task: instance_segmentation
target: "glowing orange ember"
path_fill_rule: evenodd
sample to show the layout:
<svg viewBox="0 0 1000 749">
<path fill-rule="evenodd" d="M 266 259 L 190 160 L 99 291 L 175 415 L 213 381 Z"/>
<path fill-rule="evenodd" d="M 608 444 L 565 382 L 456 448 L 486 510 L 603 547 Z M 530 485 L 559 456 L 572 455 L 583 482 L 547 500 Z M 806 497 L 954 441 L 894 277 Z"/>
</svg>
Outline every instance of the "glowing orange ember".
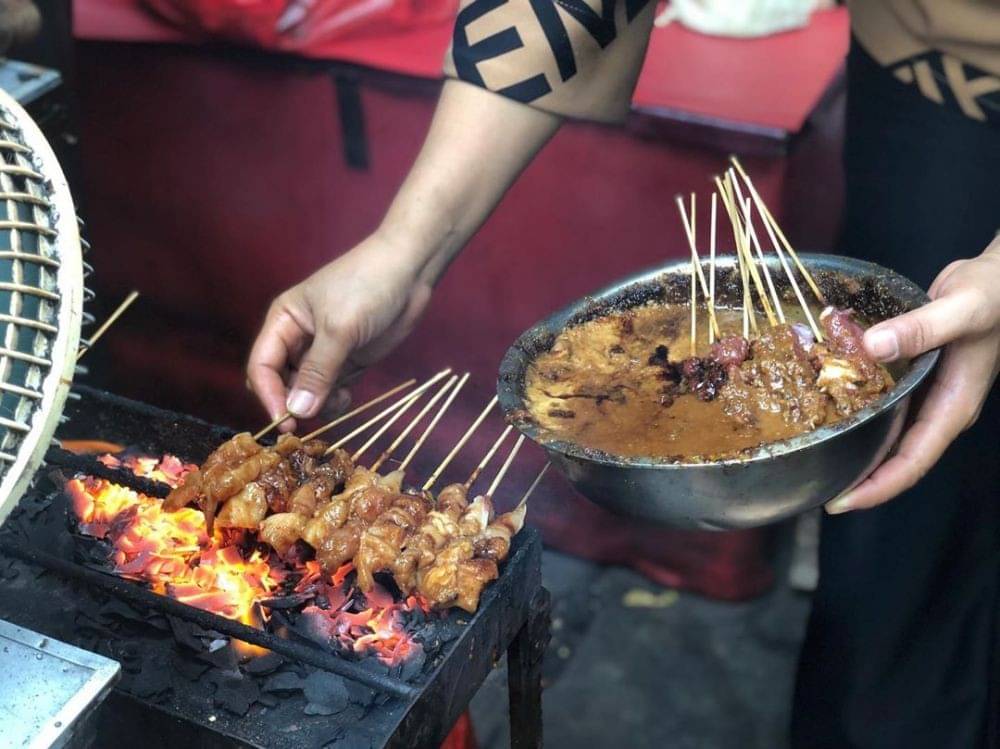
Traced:
<svg viewBox="0 0 1000 749">
<path fill-rule="evenodd" d="M 166 453 L 161 459 L 146 456 L 134 455 L 127 455 L 123 457 L 109 453 L 100 456 L 96 459 L 108 468 L 124 468 L 129 470 L 137 476 L 160 481 L 174 488 L 182 483 L 187 474 L 197 469 L 196 465 L 183 463 L 178 457 Z"/>
<path fill-rule="evenodd" d="M 83 534 L 108 540 L 113 548 L 108 560 L 116 574 L 149 584 L 154 591 L 206 611 L 260 628 L 266 625 L 268 613 L 264 601 L 293 593 L 313 602 L 300 612 L 318 638 L 359 654 L 373 650 L 386 664 L 396 665 L 420 647 L 405 629 L 405 614 L 419 608 L 429 612 L 427 603 L 413 596 L 398 602 L 381 587 L 364 597 L 353 585 L 353 565 L 347 564 L 332 575 L 324 575 L 315 561 L 286 562 L 256 544 L 255 534 L 237 535 L 219 529 L 211 539 L 207 536 L 203 512 L 189 507 L 168 513 L 160 501 L 103 479 L 88 476 L 72 479 L 65 486 Z M 176 485 L 191 468 L 172 456 L 160 459 L 104 455 L 99 460 L 112 467 L 125 467 L 140 475 Z M 240 643 L 243 654 L 255 655 L 266 651 Z"/>
</svg>

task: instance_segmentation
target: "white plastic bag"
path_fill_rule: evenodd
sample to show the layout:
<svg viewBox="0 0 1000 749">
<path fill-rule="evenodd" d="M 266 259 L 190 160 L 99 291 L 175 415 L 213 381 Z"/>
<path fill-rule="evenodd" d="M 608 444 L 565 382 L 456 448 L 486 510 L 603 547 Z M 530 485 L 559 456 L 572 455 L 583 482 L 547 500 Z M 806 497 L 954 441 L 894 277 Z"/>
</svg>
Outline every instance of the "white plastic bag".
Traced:
<svg viewBox="0 0 1000 749">
<path fill-rule="evenodd" d="M 709 35 L 747 38 L 764 36 L 807 26 L 812 12 L 819 7 L 827 7 L 830 3 L 823 0 L 671 0 L 663 11 L 656 19 L 656 26 L 664 26 L 675 21 L 695 31 Z"/>
</svg>

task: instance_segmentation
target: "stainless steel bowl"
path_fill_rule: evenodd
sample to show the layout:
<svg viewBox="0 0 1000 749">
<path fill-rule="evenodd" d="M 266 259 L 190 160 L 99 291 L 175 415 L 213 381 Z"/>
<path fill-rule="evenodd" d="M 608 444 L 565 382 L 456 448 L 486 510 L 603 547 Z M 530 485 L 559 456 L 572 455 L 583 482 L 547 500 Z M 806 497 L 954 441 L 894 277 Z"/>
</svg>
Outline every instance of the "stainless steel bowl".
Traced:
<svg viewBox="0 0 1000 749">
<path fill-rule="evenodd" d="M 877 402 L 842 421 L 790 439 L 765 445 L 743 458 L 706 463 L 679 463 L 657 458 L 627 458 L 591 450 L 572 443 L 542 439 L 537 426 L 525 416 L 524 375 L 532 359 L 549 348 L 560 330 L 614 310 L 631 308 L 653 300 L 686 303 L 691 263 L 682 261 L 631 276 L 567 306 L 524 332 L 507 352 L 501 364 L 498 383 L 499 401 L 507 419 L 546 450 L 552 461 L 586 498 L 616 513 L 680 527 L 721 530 L 753 527 L 771 523 L 819 506 L 859 483 L 884 459 L 900 435 L 912 393 L 936 365 L 938 351 L 927 352 L 909 363 L 898 375 L 896 386 Z M 923 305 L 929 299 L 917 285 L 894 272 L 865 261 L 831 255 L 800 254 L 830 303 L 851 308 L 873 323 Z M 732 256 L 719 259 L 719 302 L 738 304 L 739 288 Z M 795 303 L 776 258 L 768 258 L 770 270 L 788 309 Z"/>
</svg>

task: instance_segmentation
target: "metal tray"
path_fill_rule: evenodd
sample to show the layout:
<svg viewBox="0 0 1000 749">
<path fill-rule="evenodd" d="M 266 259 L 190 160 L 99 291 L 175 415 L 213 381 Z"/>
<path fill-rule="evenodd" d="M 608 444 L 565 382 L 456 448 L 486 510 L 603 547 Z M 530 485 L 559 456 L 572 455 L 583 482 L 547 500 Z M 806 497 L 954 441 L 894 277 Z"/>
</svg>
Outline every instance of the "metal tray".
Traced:
<svg viewBox="0 0 1000 749">
<path fill-rule="evenodd" d="M 0 620 L 0 735 L 3 746 L 36 748 L 63 747 L 67 745 L 82 722 L 104 699 L 120 675 L 120 665 L 115 661 Z"/>
</svg>

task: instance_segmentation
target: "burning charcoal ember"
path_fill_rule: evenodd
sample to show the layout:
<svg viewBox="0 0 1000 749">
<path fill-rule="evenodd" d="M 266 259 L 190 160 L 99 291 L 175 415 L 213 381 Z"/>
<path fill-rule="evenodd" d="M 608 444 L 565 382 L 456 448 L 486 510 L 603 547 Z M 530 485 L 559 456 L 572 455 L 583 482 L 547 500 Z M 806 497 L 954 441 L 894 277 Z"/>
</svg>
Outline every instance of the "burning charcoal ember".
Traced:
<svg viewBox="0 0 1000 749">
<path fill-rule="evenodd" d="M 257 701 L 260 695 L 260 689 L 255 679 L 242 676 L 237 673 L 212 673 L 207 677 L 209 682 L 215 684 L 215 692 L 213 698 L 214 704 L 238 716 L 245 716 L 252 704 Z"/>
<path fill-rule="evenodd" d="M 397 668 L 397 674 L 400 679 L 406 682 L 412 682 L 422 673 L 426 660 L 426 656 L 421 646 L 413 650 L 410 654 Z"/>
</svg>

